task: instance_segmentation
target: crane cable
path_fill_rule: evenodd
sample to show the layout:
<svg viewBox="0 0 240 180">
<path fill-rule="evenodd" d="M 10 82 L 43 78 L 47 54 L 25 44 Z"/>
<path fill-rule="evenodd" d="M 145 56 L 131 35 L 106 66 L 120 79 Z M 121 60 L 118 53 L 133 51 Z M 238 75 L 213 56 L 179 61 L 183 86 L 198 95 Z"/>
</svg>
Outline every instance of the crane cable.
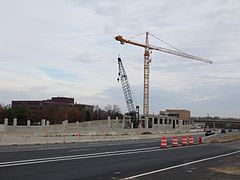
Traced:
<svg viewBox="0 0 240 180">
<path fill-rule="evenodd" d="M 162 42 L 167 45 L 180 52 L 185 53 L 183 51 L 175 47 L 163 40 L 157 37 L 151 33 L 149 33 L 151 36 Z"/>
<path fill-rule="evenodd" d="M 136 38 L 137 37 L 141 35 L 144 35 L 146 33 L 144 32 L 142 33 L 140 33 L 134 36 L 128 37 L 128 39 Z"/>
<path fill-rule="evenodd" d="M 163 40 L 154 35 L 155 34 L 149 33 L 149 35 L 150 35 L 156 39 L 167 45 L 172 48 L 178 51 L 179 52 L 185 53 L 183 51 L 177 48 Z M 134 36 L 128 37 L 128 39 L 132 39 L 145 34 L 145 32 L 141 33 L 140 33 Z M 157 47 L 156 45 L 155 47 Z"/>
</svg>

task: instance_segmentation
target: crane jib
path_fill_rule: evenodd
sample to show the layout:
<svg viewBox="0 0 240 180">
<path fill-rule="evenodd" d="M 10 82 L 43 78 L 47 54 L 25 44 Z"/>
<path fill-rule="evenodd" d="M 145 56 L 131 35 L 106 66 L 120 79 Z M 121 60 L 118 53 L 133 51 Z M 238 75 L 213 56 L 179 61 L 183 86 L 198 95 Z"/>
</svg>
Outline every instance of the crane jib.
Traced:
<svg viewBox="0 0 240 180">
<path fill-rule="evenodd" d="M 148 48 L 151 50 L 155 50 L 163 52 L 170 54 L 171 54 L 187 58 L 200 61 L 213 64 L 212 60 L 209 60 L 209 59 L 196 56 L 182 52 L 180 52 L 172 50 L 165 48 L 155 46 L 151 45 L 150 44 Z M 121 44 L 127 43 L 130 44 L 145 48 L 146 48 L 146 45 L 144 44 L 139 43 L 132 41 L 124 39 L 122 36 L 119 35 L 115 37 L 116 40 L 121 42 Z"/>
</svg>

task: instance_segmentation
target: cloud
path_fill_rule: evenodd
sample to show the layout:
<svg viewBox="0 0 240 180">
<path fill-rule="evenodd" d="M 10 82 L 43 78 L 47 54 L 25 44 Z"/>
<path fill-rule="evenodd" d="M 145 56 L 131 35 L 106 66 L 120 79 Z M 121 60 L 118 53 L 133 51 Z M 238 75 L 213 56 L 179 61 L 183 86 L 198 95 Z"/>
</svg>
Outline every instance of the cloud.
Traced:
<svg viewBox="0 0 240 180">
<path fill-rule="evenodd" d="M 181 1 L 173 0 L 167 1 L 149 0 L 117 1 L 105 0 L 100 1 L 70 0 L 30 1 L 0 1 L 0 21 L 1 25 L 0 34 L 0 103 L 8 104 L 13 99 L 46 99 L 52 96 L 62 95 L 74 97 L 77 101 L 86 103 L 103 105 L 110 104 L 120 104 L 123 110 L 127 111 L 120 86 L 116 81 L 118 71 L 116 58 L 121 55 L 132 88 L 136 96 L 137 102 L 142 108 L 143 76 L 143 48 L 125 44 L 121 45 L 114 40 L 114 36 L 119 34 L 125 37 L 130 37 L 148 30 L 155 35 L 187 53 L 213 59 L 214 63 L 211 65 L 155 51 L 152 54 L 150 82 L 151 111 L 157 112 L 161 109 L 173 107 L 192 109 L 194 115 L 217 114 L 224 116 L 240 116 L 236 107 L 240 97 L 238 91 L 240 82 L 239 64 L 240 20 L 239 1 L 233 1 L 203 0 L 189 1 L 185 0 Z M 156 39 L 150 37 L 150 44 L 170 48 Z M 131 39 L 144 44 L 144 35 Z"/>
<path fill-rule="evenodd" d="M 72 58 L 72 59 L 81 63 L 91 64 L 94 63 L 102 61 L 102 59 L 100 58 L 91 57 L 87 56 L 89 53 L 83 53 L 86 55 L 80 54 L 82 55 L 78 55 Z"/>
<path fill-rule="evenodd" d="M 197 96 L 193 98 L 192 101 L 195 102 L 204 101 L 209 100 L 213 98 L 216 98 L 218 96 Z"/>
</svg>

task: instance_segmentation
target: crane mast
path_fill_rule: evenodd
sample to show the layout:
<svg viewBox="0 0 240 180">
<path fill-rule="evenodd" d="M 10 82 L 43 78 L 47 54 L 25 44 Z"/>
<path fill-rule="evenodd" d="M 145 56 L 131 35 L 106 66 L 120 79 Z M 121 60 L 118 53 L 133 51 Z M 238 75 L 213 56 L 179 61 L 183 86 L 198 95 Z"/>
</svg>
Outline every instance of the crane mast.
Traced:
<svg viewBox="0 0 240 180">
<path fill-rule="evenodd" d="M 145 48 L 144 55 L 144 89 L 143 108 L 143 114 L 144 116 L 148 116 L 149 112 L 149 83 L 150 65 L 151 60 L 150 56 L 150 52 L 151 50 L 155 50 L 163 52 L 170 54 L 179 56 L 199 61 L 208 63 L 212 63 L 212 61 L 208 59 L 196 56 L 180 51 L 176 51 L 165 48 L 159 47 L 152 45 L 149 44 L 149 32 L 146 32 L 145 40 L 145 44 L 140 43 L 125 39 L 120 35 L 116 36 L 115 39 L 116 40 L 120 42 L 122 44 L 126 43 Z"/>
<path fill-rule="evenodd" d="M 146 33 L 145 44 L 144 61 L 144 91 L 143 95 L 144 93 L 143 102 L 144 100 L 143 105 L 143 112 L 144 110 L 143 114 L 145 115 L 148 115 L 149 111 L 149 86 L 150 64 L 151 60 L 150 57 L 149 42 L 148 35 L 149 35 L 147 31 Z"/>
</svg>

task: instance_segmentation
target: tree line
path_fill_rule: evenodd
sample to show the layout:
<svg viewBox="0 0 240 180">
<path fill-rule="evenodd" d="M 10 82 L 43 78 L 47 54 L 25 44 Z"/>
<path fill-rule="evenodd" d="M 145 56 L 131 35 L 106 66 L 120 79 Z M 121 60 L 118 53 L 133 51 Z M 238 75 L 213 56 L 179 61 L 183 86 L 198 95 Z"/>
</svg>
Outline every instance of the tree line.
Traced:
<svg viewBox="0 0 240 180">
<path fill-rule="evenodd" d="M 106 105 L 106 106 L 102 108 L 98 106 L 93 106 L 93 108 L 89 110 L 90 109 L 83 108 L 79 108 L 77 104 L 76 104 L 72 106 L 58 106 L 50 105 L 45 108 L 40 109 L 36 110 L 30 109 L 27 107 L 13 107 L 10 105 L 0 105 L 0 124 L 4 124 L 4 118 L 8 118 L 8 121 L 9 125 L 13 125 L 13 118 L 17 118 L 18 120 L 18 125 L 25 125 L 27 124 L 27 120 L 31 120 L 31 124 L 36 125 L 40 123 L 42 118 L 43 119 L 49 120 L 50 124 L 61 124 L 62 122 L 63 121 L 67 119 L 70 123 L 78 121 L 80 122 L 84 121 L 97 120 L 107 119 L 109 115 L 112 119 L 117 117 L 122 118 L 122 114 L 119 106 L 114 104 L 115 105 Z"/>
</svg>

